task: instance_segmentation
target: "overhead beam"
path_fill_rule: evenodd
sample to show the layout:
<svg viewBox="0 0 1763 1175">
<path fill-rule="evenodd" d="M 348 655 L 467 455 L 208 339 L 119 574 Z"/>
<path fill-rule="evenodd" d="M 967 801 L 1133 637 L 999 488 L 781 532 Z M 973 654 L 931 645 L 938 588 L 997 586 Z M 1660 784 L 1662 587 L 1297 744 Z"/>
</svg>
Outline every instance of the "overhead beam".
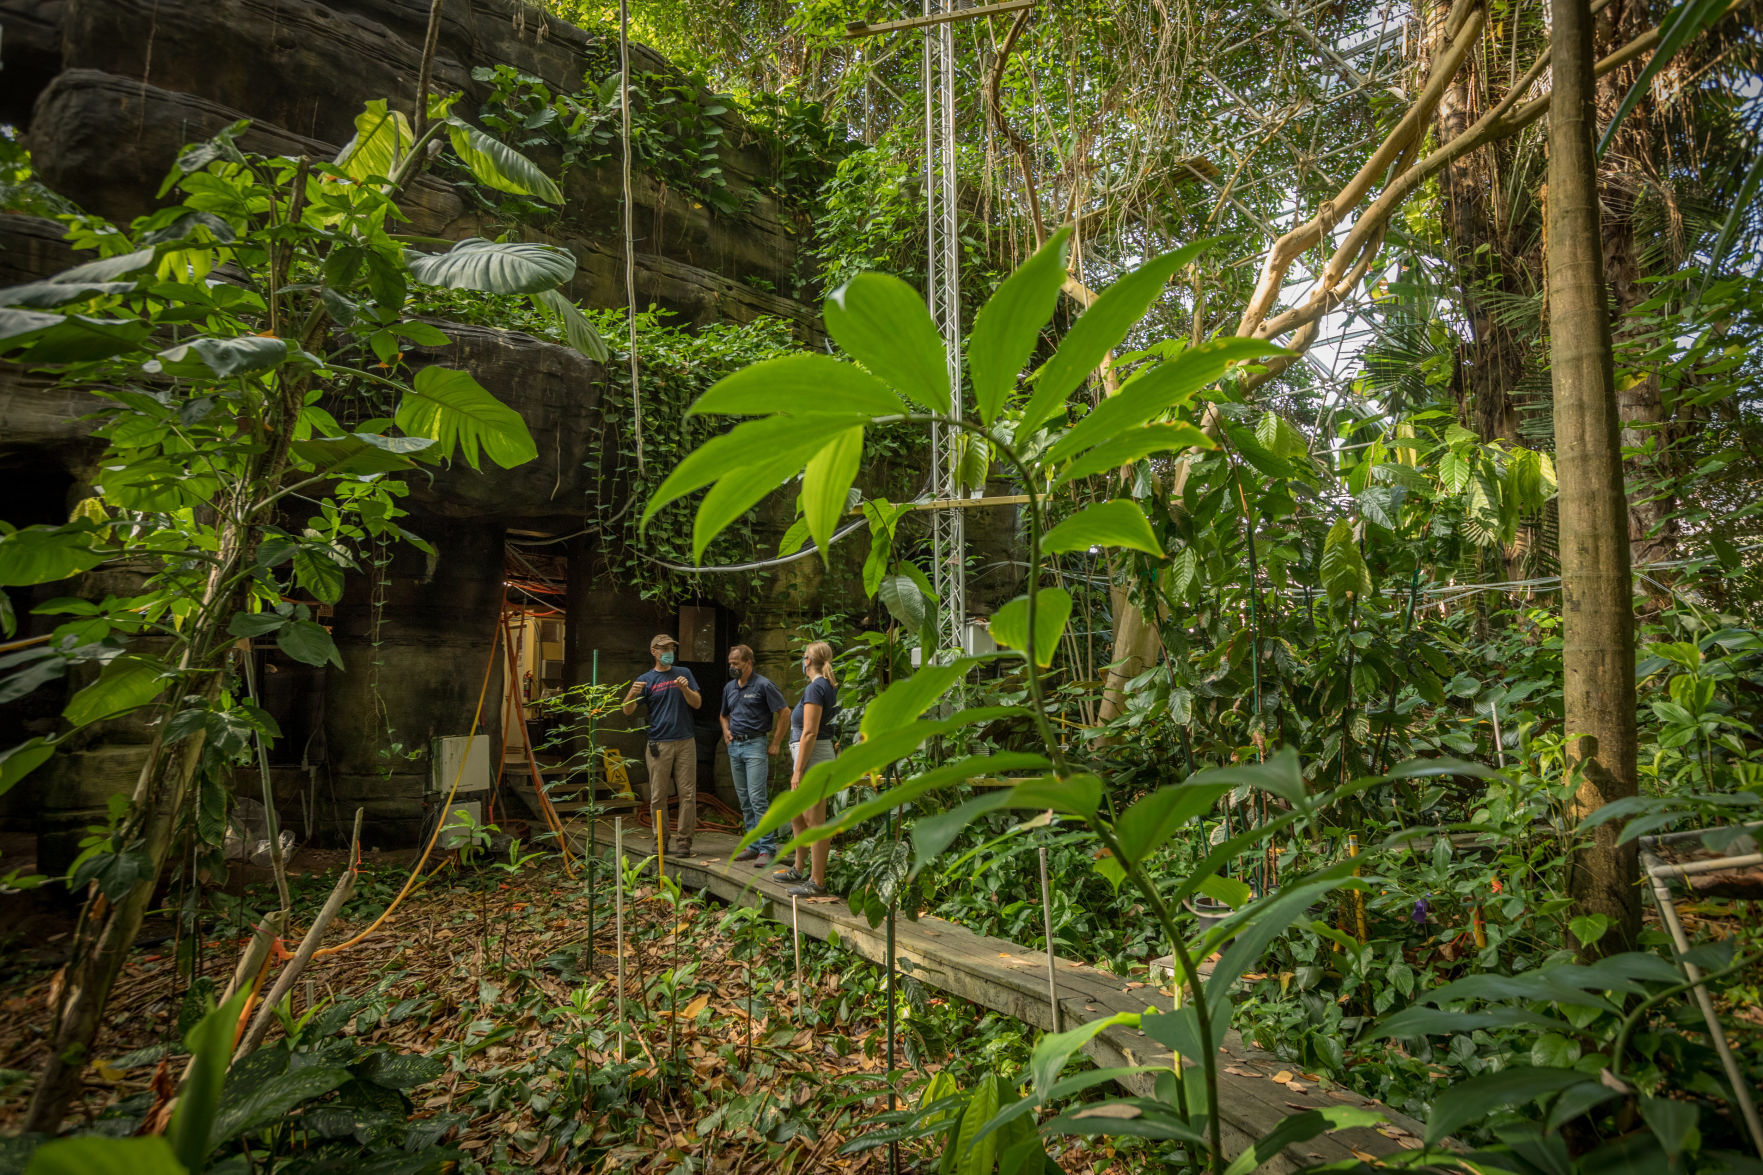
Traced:
<svg viewBox="0 0 1763 1175">
<path fill-rule="evenodd" d="M 982 5 L 912 18 L 872 24 L 860 21 L 847 22 L 845 39 L 857 39 L 902 30 L 926 27 L 974 18 L 1017 11 L 1035 6 L 1040 0 L 1003 0 L 1003 2 Z"/>
</svg>

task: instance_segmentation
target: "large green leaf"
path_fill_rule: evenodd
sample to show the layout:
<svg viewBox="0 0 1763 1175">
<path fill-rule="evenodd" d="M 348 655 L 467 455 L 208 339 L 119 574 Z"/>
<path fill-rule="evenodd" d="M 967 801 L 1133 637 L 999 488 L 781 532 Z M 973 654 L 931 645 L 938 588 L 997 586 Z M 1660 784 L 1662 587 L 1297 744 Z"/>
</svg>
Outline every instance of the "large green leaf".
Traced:
<svg viewBox="0 0 1763 1175">
<path fill-rule="evenodd" d="M 1051 764 L 1044 756 L 1017 752 L 1000 752 L 992 755 L 966 757 L 931 769 L 904 781 L 873 799 L 846 808 L 828 823 L 811 827 L 779 852 L 831 837 L 846 829 L 859 827 L 865 821 L 912 802 L 927 793 L 985 775 L 1024 770 L 1047 770 Z"/>
<path fill-rule="evenodd" d="M 989 425 L 997 418 L 1022 369 L 1032 355 L 1041 332 L 1053 310 L 1066 276 L 1065 258 L 1071 230 L 1063 227 L 1001 284 L 976 315 L 967 346 L 967 362 L 981 422 Z"/>
<path fill-rule="evenodd" d="M 603 363 L 610 357 L 607 347 L 598 331 L 575 303 L 556 289 L 547 289 L 530 296 L 536 307 L 549 314 L 563 326 L 569 346 L 596 362 Z"/>
<path fill-rule="evenodd" d="M 563 195 L 556 183 L 535 163 L 513 148 L 455 116 L 448 116 L 447 132 L 455 151 L 478 181 L 498 190 L 519 195 L 530 195 L 553 204 L 562 203 Z"/>
<path fill-rule="evenodd" d="M 97 679 L 74 695 L 63 709 L 63 716 L 74 726 L 83 726 L 148 704 L 161 694 L 169 682 L 164 666 L 158 661 L 144 657 L 127 655 L 117 657 L 108 663 Z"/>
<path fill-rule="evenodd" d="M 1248 1175 L 1272 1160 L 1288 1147 L 1305 1142 L 1323 1133 L 1347 1128 L 1372 1126 L 1387 1121 L 1385 1115 L 1376 1111 L 1348 1106 L 1326 1106 L 1289 1115 L 1283 1118 L 1275 1128 L 1238 1155 L 1226 1169 L 1225 1175 Z"/>
<path fill-rule="evenodd" d="M 1121 498 L 1110 500 L 1090 506 L 1054 526 L 1042 539 L 1042 551 L 1048 554 L 1088 550 L 1094 547 L 1128 548 L 1161 557 L 1163 551 L 1140 507 L 1133 500 Z"/>
<path fill-rule="evenodd" d="M 465 371 L 430 366 L 420 369 L 398 408 L 395 423 L 407 435 L 431 438 L 438 442 L 436 454 L 450 459 L 457 450 L 474 470 L 479 468 L 479 450 L 505 469 L 537 459 L 537 450 L 526 424 L 517 412 L 500 402 Z"/>
<path fill-rule="evenodd" d="M 774 799 L 754 829 L 748 832 L 743 844 L 750 844 L 757 837 L 789 823 L 791 819 L 864 776 L 887 769 L 893 763 L 915 752 L 926 740 L 968 725 L 974 725 L 1002 718 L 1020 718 L 1028 712 L 1020 706 L 974 708 L 948 718 L 911 722 L 863 740 L 831 761 L 813 766 L 796 788 Z M 996 792 L 1001 801 L 1004 793 Z"/>
<path fill-rule="evenodd" d="M 316 437 L 291 442 L 291 452 L 297 461 L 323 476 L 364 477 L 413 468 L 415 455 L 432 447 L 436 442 L 434 438 L 417 436 L 387 436 L 375 434 L 352 434 L 336 438 Z"/>
<path fill-rule="evenodd" d="M 89 1135 L 47 1141 L 32 1151 L 24 1175 L 187 1175 L 190 1169 L 179 1162 L 171 1145 L 163 1135 L 123 1138 L 110 1138 Z"/>
<path fill-rule="evenodd" d="M 23 352 L 14 356 L 14 361 L 22 364 L 48 366 L 98 361 L 136 350 L 154 330 L 153 322 L 135 319 L 102 319 L 79 315 L 60 315 L 31 310 L 0 308 L 0 352 Z"/>
<path fill-rule="evenodd" d="M 882 602 L 897 623 L 910 632 L 918 632 L 923 626 L 927 616 L 927 601 L 917 584 L 911 577 L 904 575 L 893 575 L 883 578 L 877 588 L 876 598 Z M 866 718 L 865 727 L 869 730 Z"/>
<path fill-rule="evenodd" d="M 786 448 L 782 452 L 749 454 L 748 461 L 721 475 L 702 500 L 694 517 L 693 534 L 693 557 L 701 560 L 703 552 L 720 532 L 805 468 L 803 451 Z M 816 433 L 814 451 L 806 456 L 809 462 L 824 451 L 825 435 Z"/>
<path fill-rule="evenodd" d="M 311 1066 L 281 1073 L 236 1091 L 229 1087 L 212 1124 L 210 1139 L 211 1147 L 285 1121 L 293 1110 L 307 1102 L 331 1092 L 350 1080 L 349 1070 L 333 1066 Z"/>
<path fill-rule="evenodd" d="M 1484 1119 L 1501 1108 L 1526 1104 L 1540 1097 L 1586 1081 L 1586 1075 L 1576 1070 L 1516 1066 L 1493 1073 L 1486 1073 L 1447 1085 L 1435 1098 L 1426 1126 L 1425 1141 L 1429 1144 L 1437 1143 L 1466 1125 Z"/>
<path fill-rule="evenodd" d="M 751 465 L 756 454 L 779 458 L 787 455 L 799 471 L 824 442 L 824 433 L 812 424 L 792 416 L 778 416 L 743 423 L 728 432 L 713 437 L 684 457 L 651 496 L 640 523 L 643 528 L 660 509 L 677 499 Z"/>
<path fill-rule="evenodd" d="M 1103 1031 L 1116 1026 L 1138 1027 L 1140 1020 L 1140 1013 L 1121 1012 L 1105 1017 L 1101 1017 L 1061 1033 L 1047 1033 L 1038 1039 L 1031 1053 L 1030 1064 L 1031 1081 L 1038 1097 L 1045 1100 L 1056 1082 L 1059 1074 L 1071 1057 Z"/>
<path fill-rule="evenodd" d="M 1116 823 L 1115 832 L 1126 866 L 1136 865 L 1164 844 L 1176 832 L 1191 825 L 1210 810 L 1218 798 L 1236 786 L 1229 782 L 1191 783 L 1161 788 L 1138 800 Z"/>
<path fill-rule="evenodd" d="M 281 650 L 293 659 L 309 665 L 322 666 L 328 662 L 340 669 L 344 668 L 340 655 L 330 634 L 323 626 L 308 620 L 294 620 L 276 630 L 276 643 Z"/>
<path fill-rule="evenodd" d="M 964 657 L 949 663 L 922 667 L 909 676 L 894 681 L 865 708 L 860 731 L 867 736 L 872 736 L 917 719 L 931 706 L 947 694 L 951 687 L 980 661 L 976 658 Z M 922 614 L 916 622 L 908 626 L 915 630 L 922 622 Z M 908 577 L 900 576 L 915 591 L 916 587 Z"/>
<path fill-rule="evenodd" d="M 105 557 L 92 549 L 96 535 L 90 527 L 77 525 L 73 527 L 31 526 L 0 537 L 0 586 L 25 586 L 61 580 L 96 567 Z"/>
<path fill-rule="evenodd" d="M 1000 1100 L 997 1076 L 987 1073 L 977 1084 L 972 1092 L 952 1144 L 955 1150 L 954 1175 L 994 1175 L 998 1137 L 990 1132 L 981 1138 L 981 1129 L 998 1111 Z"/>
<path fill-rule="evenodd" d="M 1057 414 L 1070 394 L 1116 348 L 1162 292 L 1173 274 L 1193 260 L 1210 241 L 1202 241 L 1152 259 L 1115 282 L 1078 318 L 1038 377 L 1017 433 L 1025 438 Z"/>
<path fill-rule="evenodd" d="M 203 369 L 219 378 L 255 373 L 271 369 L 285 361 L 290 355 L 289 343 L 279 338 L 254 335 L 211 337 L 197 339 L 162 351 L 142 367 L 149 372 L 189 377 L 204 374 Z"/>
<path fill-rule="evenodd" d="M 177 1104 L 166 1134 L 179 1160 L 192 1171 L 202 1171 L 211 1148 L 211 1131 L 242 1011 L 251 994 L 250 989 L 243 989 L 222 1005 L 209 1011 L 186 1036 L 184 1042 L 192 1060 L 179 1091 Z"/>
<path fill-rule="evenodd" d="M 404 254 L 410 273 L 417 280 L 429 285 L 502 294 L 531 294 L 555 288 L 572 279 L 576 269 L 575 256 L 564 248 L 529 242 L 494 242 L 477 237 L 460 241 L 445 253 L 431 254 L 408 251 Z"/>
<path fill-rule="evenodd" d="M 128 292 L 135 288 L 135 282 L 85 281 L 68 281 L 49 279 L 0 289 L 0 306 L 36 309 L 52 309 L 76 301 L 82 301 L 98 295 Z"/>
<path fill-rule="evenodd" d="M 718 381 L 694 402 L 687 415 L 708 414 L 766 416 L 783 413 L 792 416 L 849 418 L 854 422 L 876 417 L 900 415 L 904 406 L 886 384 L 858 366 L 820 353 L 803 352 L 754 363 Z"/>
<path fill-rule="evenodd" d="M 1321 574 L 1322 586 L 1332 600 L 1339 601 L 1350 595 L 1362 598 L 1370 593 L 1373 587 L 1369 571 L 1353 533 L 1352 525 L 1347 519 L 1334 522 L 1326 538 L 1321 558 Z"/>
<path fill-rule="evenodd" d="M 1064 588 L 1048 587 L 1037 590 L 1034 623 L 1034 657 L 1042 668 L 1050 665 L 1056 652 L 1058 640 L 1070 614 L 1072 602 L 1070 594 Z M 994 640 L 1001 646 L 1027 651 L 1028 642 L 1028 599 L 1026 595 L 1012 600 L 1000 607 L 991 618 L 990 631 Z"/>
<path fill-rule="evenodd" d="M 862 455 L 864 431 L 860 426 L 833 434 L 822 449 L 807 462 L 804 472 L 801 505 L 808 528 L 819 549 L 823 563 L 830 563 L 829 541 L 848 500 L 849 492 L 856 476 Z"/>
<path fill-rule="evenodd" d="M 922 870 L 947 848 L 973 820 L 984 814 L 1009 806 L 1009 796 L 1004 790 L 993 790 L 972 798 L 949 810 L 920 816 L 914 823 L 911 830 L 914 848 L 914 871 Z"/>
<path fill-rule="evenodd" d="M 1196 426 L 1186 422 L 1145 425 L 1130 429 L 1091 448 L 1064 468 L 1052 484 L 1056 489 L 1077 479 L 1106 472 L 1129 464 L 1152 454 L 1216 448 L 1216 442 Z"/>
<path fill-rule="evenodd" d="M 57 748 L 55 742 L 39 736 L 0 752 L 0 796 L 2 796 L 25 777 L 49 759 Z"/>
<path fill-rule="evenodd" d="M 864 272 L 856 276 L 827 298 L 823 311 L 827 328 L 834 340 L 866 369 L 928 411 L 947 415 L 951 404 L 947 361 L 943 340 L 929 314 L 922 296 L 895 276 Z"/>
<path fill-rule="evenodd" d="M 1287 353 L 1282 349 L 1260 339 L 1229 338 L 1205 342 L 1135 376 L 1122 386 L 1116 394 L 1102 400 L 1049 449 L 1046 460 L 1050 465 L 1072 460 L 1098 444 L 1116 440 L 1170 410 L 1187 404 L 1199 390 L 1222 377 L 1232 364 Z"/>
<path fill-rule="evenodd" d="M 1246 785 L 1267 791 L 1290 804 L 1300 804 L 1305 798 L 1306 793 L 1301 764 L 1295 749 L 1288 746 L 1277 749 L 1264 763 L 1244 763 L 1201 771 L 1191 776 L 1183 786 L 1190 787 L 1224 784 L 1232 787 Z"/>
<path fill-rule="evenodd" d="M 1238 910 L 1215 933 L 1235 933 L 1207 979 L 1205 997 L 1212 1014 L 1221 1022 L 1227 1019 L 1232 988 L 1240 977 L 1261 959 L 1268 946 L 1322 896 L 1344 885 L 1361 885 L 1351 877 L 1356 861 L 1344 859 L 1331 866 L 1312 873 L 1296 884 L 1287 883 L 1272 894 Z"/>
<path fill-rule="evenodd" d="M 51 281 L 59 283 L 106 282 L 151 267 L 156 259 L 156 250 L 147 248 L 120 255 L 100 258 L 77 265 L 54 276 Z"/>
<path fill-rule="evenodd" d="M 408 153 L 413 141 L 413 131 L 406 117 L 399 111 L 390 108 L 384 98 L 368 101 L 364 109 L 354 120 L 356 133 L 338 154 L 335 163 L 345 174 L 357 180 L 388 179 L 397 171 L 399 162 Z"/>
</svg>

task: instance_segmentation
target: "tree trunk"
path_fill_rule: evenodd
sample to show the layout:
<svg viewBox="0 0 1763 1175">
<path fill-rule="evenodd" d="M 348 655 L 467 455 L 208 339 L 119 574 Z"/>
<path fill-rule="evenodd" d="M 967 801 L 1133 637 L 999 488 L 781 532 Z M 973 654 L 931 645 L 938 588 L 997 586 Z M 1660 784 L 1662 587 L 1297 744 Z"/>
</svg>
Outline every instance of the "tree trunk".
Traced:
<svg viewBox="0 0 1763 1175">
<path fill-rule="evenodd" d="M 1633 611 L 1627 516 L 1614 386 L 1611 336 L 1605 297 L 1596 169 L 1592 18 L 1587 0 L 1551 0 L 1553 32 L 1553 95 L 1549 126 L 1547 273 L 1560 514 L 1565 725 L 1574 738 L 1568 760 L 1584 776 L 1570 806 L 1576 818 L 1637 792 Z M 1586 946 L 1591 955 L 1632 947 L 1639 929 L 1638 867 L 1635 845 L 1617 847 L 1618 823 L 1600 825 L 1589 844 L 1575 855 L 1570 883 L 1575 915 L 1605 915 L 1609 928 L 1601 941 Z"/>
<path fill-rule="evenodd" d="M 1510 292 L 1533 287 L 1512 263 L 1499 186 L 1498 166 L 1512 152 L 1491 144 L 1449 163 L 1440 173 L 1441 221 L 1469 333 L 1467 344 L 1458 355 L 1473 425 L 1484 441 L 1518 442 L 1518 410 L 1512 392 L 1523 374 L 1526 359 L 1523 347 L 1510 328 L 1497 322 L 1484 294 L 1495 289 Z M 1480 54 L 1470 53 L 1442 99 L 1435 120 L 1436 141 L 1449 142 L 1468 130 L 1486 111 L 1486 91 Z M 1428 29 L 1429 57 L 1436 57 L 1445 40 L 1444 27 L 1452 4 L 1433 0 Z"/>
<path fill-rule="evenodd" d="M 118 904 L 108 906 L 102 897 L 93 899 L 82 912 L 56 1004 L 50 1053 L 35 1088 L 24 1130 L 55 1134 L 78 1092 L 108 998 L 134 940 L 163 870 L 201 765 L 205 736 L 199 732 L 169 748 L 156 737 L 136 786 L 122 838 L 124 847 L 143 846 L 151 866 Z M 180 687 L 174 687 L 170 706 L 198 694 L 203 706 L 212 705 L 225 683 L 226 630 L 242 595 L 240 569 L 250 566 L 262 535 L 265 490 L 277 486 L 286 468 L 293 417 L 299 410 L 303 386 L 284 391 L 271 416 L 273 444 L 253 461 L 237 485 L 215 564 L 205 585 L 200 608 L 190 624 L 179 668 Z"/>
<path fill-rule="evenodd" d="M 1614 307 L 1613 336 L 1619 340 L 1646 327 L 1629 319 L 1636 308 L 1654 294 L 1638 255 L 1635 216 L 1638 199 L 1652 181 L 1646 173 L 1647 161 L 1665 146 L 1650 97 L 1645 96 L 1624 122 L 1605 158 L 1602 186 L 1602 236 L 1605 273 Z M 1672 466 L 1669 431 L 1656 370 L 1632 375 L 1617 392 L 1619 417 L 1629 495 L 1629 536 L 1634 561 L 1642 564 L 1674 559 L 1677 554 L 1676 496 L 1669 489 Z M 1647 15 L 1631 0 L 1613 0 L 1596 17 L 1595 36 L 1599 53 L 1611 51 L 1647 28 Z M 1640 71 L 1638 62 L 1605 75 L 1597 81 L 1596 108 L 1600 119 L 1611 118 Z"/>
</svg>

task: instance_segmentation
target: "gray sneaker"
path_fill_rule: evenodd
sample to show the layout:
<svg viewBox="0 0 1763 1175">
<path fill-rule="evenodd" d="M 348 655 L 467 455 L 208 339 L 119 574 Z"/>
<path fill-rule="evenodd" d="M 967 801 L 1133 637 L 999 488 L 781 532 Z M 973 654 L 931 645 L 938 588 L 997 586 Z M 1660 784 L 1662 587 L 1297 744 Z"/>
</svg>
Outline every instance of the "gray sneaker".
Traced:
<svg viewBox="0 0 1763 1175">
<path fill-rule="evenodd" d="M 789 896 L 801 898 L 811 898 L 828 896 L 830 892 L 825 886 L 815 883 L 810 879 L 799 884 L 790 886 L 786 891 Z"/>
<path fill-rule="evenodd" d="M 772 880 L 781 884 L 790 885 L 808 880 L 809 876 L 792 865 L 773 872 L 771 876 Z"/>
<path fill-rule="evenodd" d="M 750 847 L 733 856 L 731 861 L 738 862 L 744 862 L 753 860 L 761 855 L 759 851 Z"/>
</svg>

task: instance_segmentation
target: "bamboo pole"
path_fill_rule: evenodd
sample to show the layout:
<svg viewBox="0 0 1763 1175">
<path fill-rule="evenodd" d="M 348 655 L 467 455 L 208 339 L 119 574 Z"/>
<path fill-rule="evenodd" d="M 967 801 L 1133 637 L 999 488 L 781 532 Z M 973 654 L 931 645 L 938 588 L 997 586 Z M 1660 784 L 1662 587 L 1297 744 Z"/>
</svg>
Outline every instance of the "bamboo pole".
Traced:
<svg viewBox="0 0 1763 1175">
<path fill-rule="evenodd" d="M 353 895 L 356 873 L 354 862 L 365 810 L 358 808 L 355 816 L 349 866 L 344 870 L 332 892 L 303 939 L 295 955 L 278 976 L 264 1000 L 233 1057 L 235 1063 L 259 1047 L 267 1031 L 275 1009 L 286 996 L 312 959 L 326 930 L 347 900 Z"/>
</svg>

